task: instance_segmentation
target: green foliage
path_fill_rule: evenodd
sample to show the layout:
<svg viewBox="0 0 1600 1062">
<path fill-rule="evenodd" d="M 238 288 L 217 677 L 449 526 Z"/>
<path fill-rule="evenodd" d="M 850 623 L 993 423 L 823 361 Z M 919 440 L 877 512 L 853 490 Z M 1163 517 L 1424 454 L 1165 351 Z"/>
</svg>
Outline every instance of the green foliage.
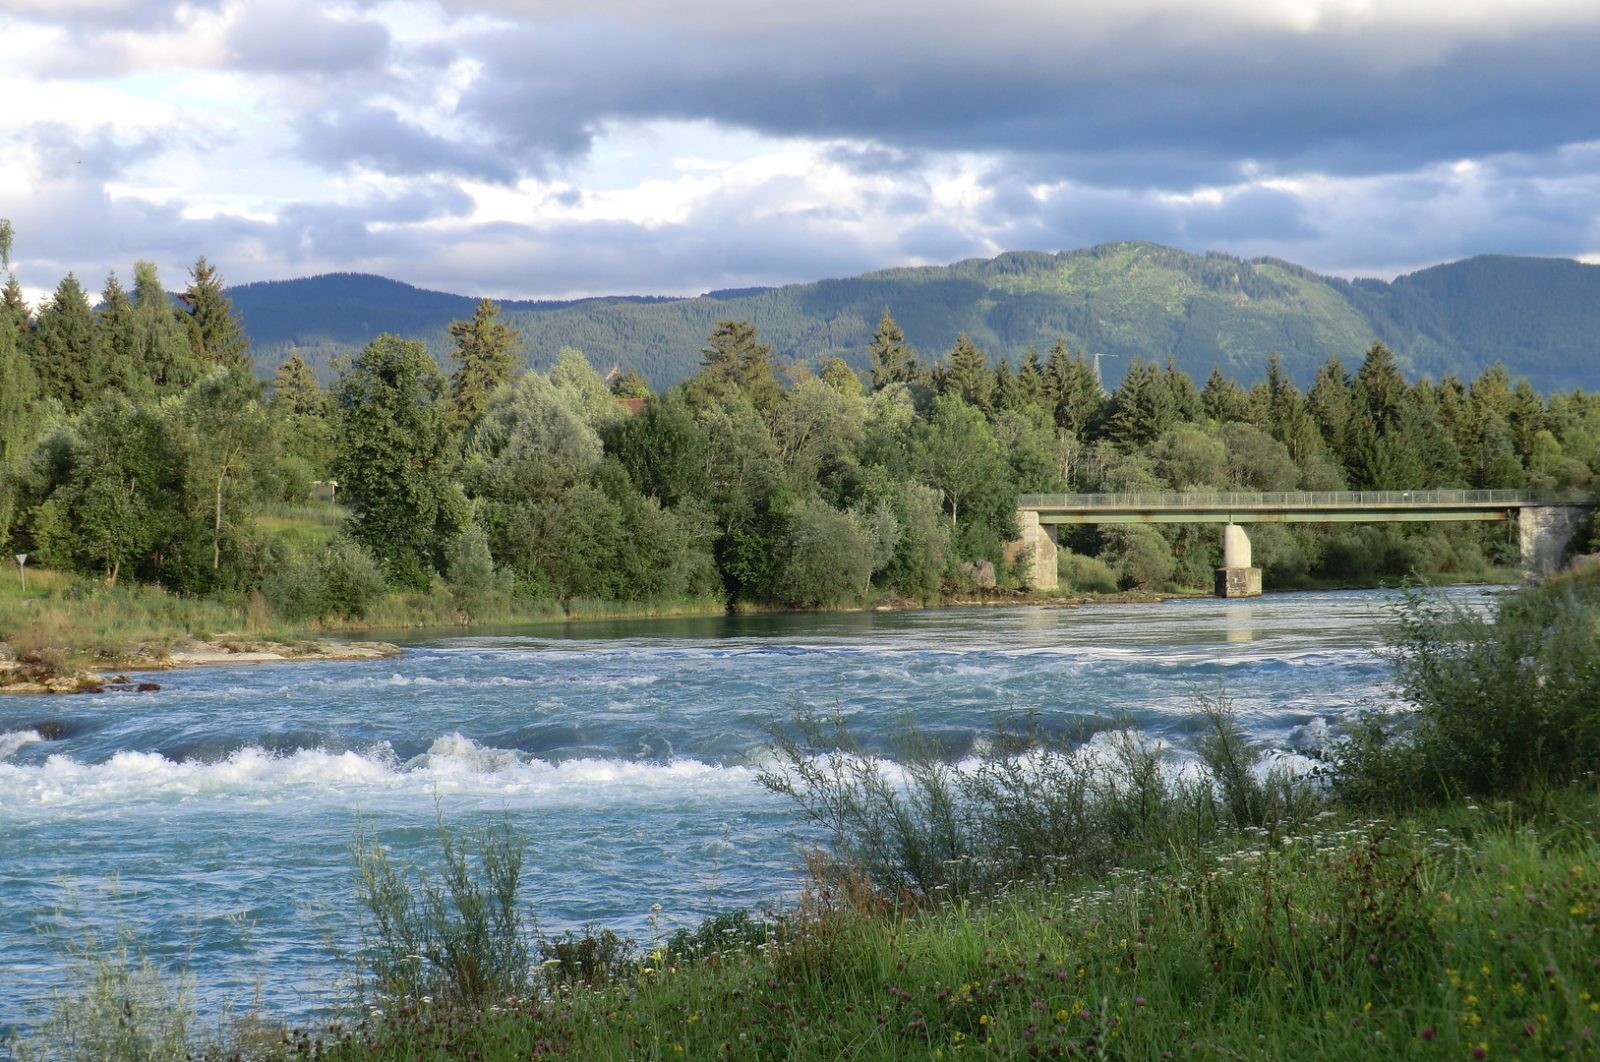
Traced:
<svg viewBox="0 0 1600 1062">
<path fill-rule="evenodd" d="M 442 865 L 436 876 L 392 863 L 376 837 L 365 829 L 357 835 L 358 897 L 369 920 L 363 954 L 376 1004 L 414 1006 L 429 1003 L 478 1007 L 525 998 L 531 985 L 528 938 L 518 896 L 525 851 L 524 842 L 513 833 L 509 820 L 459 839 L 446 827 L 441 810 L 437 819 Z"/>
<path fill-rule="evenodd" d="M 318 600 L 318 615 L 343 617 L 357 620 L 366 618 L 374 605 L 384 593 L 386 583 L 384 572 L 380 565 L 358 542 L 339 537 L 327 546 L 317 564 L 321 591 Z"/>
<path fill-rule="evenodd" d="M 892 750 L 895 767 L 857 745 L 843 718 L 801 709 L 789 725 L 775 732 L 771 762 L 759 775 L 762 785 L 795 801 L 803 816 L 824 833 L 826 849 L 810 868 L 830 888 L 865 886 L 875 895 L 892 901 L 939 902 L 993 894 L 1018 882 L 1038 882 L 1094 874 L 1150 851 L 1187 850 L 1224 830 L 1303 823 L 1316 806 L 1304 783 L 1278 773 L 1262 783 L 1255 774 L 1259 752 L 1243 743 L 1225 698 L 1201 699 L 1203 777 L 1185 782 L 1163 767 L 1160 751 L 1131 731 L 1116 731 L 1091 746 L 1078 734 L 1045 733 L 1030 720 L 1000 728 L 974 752 L 975 764 L 957 764 L 941 753 L 933 739 L 908 727 Z"/>
<path fill-rule="evenodd" d="M 1057 556 L 1058 574 L 1066 587 L 1075 591 L 1097 593 L 1115 593 L 1118 589 L 1117 573 L 1104 561 L 1096 557 L 1083 556 L 1066 549 L 1059 549 Z"/>
<path fill-rule="evenodd" d="M 874 391 L 882 390 L 893 383 L 913 383 L 919 375 L 916 352 L 906 345 L 904 333 L 895 322 L 886 305 L 883 314 L 868 350 L 872 386 Z"/>
<path fill-rule="evenodd" d="M 75 411 L 100 394 L 105 387 L 106 375 L 91 308 L 80 283 L 70 274 L 61 281 L 52 298 L 41 307 L 31 343 L 31 361 L 46 396 L 55 399 L 68 409 Z"/>
<path fill-rule="evenodd" d="M 1422 591 L 1412 592 L 1402 609 L 1395 663 L 1405 709 L 1395 714 L 1370 713 L 1338 752 L 1334 774 L 1336 789 L 1354 801 L 1392 807 L 1473 797 L 1520 796 L 1542 788 L 1564 785 L 1592 771 L 1600 756 L 1600 591 L 1592 580 L 1577 579 L 1502 599 L 1491 613 L 1448 602 Z"/>
<path fill-rule="evenodd" d="M 519 333 L 499 319 L 500 306 L 491 300 L 484 299 L 479 302 L 471 319 L 453 321 L 448 329 L 454 348 L 452 356 L 458 365 L 450 380 L 447 420 L 453 430 L 461 431 L 482 412 L 493 392 L 511 379 L 518 353 Z"/>
<path fill-rule="evenodd" d="M 462 501 L 450 478 L 448 432 L 437 404 L 443 385 L 439 371 L 420 343 L 385 335 L 371 343 L 340 377 L 333 391 L 338 429 L 334 471 L 353 513 L 351 536 L 374 554 L 395 586 L 422 587 L 438 566 L 444 544 L 462 523 Z"/>
<path fill-rule="evenodd" d="M 152 262 L 140 261 L 135 264 L 135 285 L 129 326 L 132 342 L 130 377 L 149 382 L 159 394 L 174 393 L 187 387 L 198 376 L 201 366 L 194 354 L 185 321 L 173 306 Z"/>
<path fill-rule="evenodd" d="M 192 355 L 198 365 L 204 367 L 249 368 L 249 343 L 245 336 L 240 322 L 226 293 L 220 275 L 202 256 L 190 270 L 190 283 L 179 297 L 187 310 L 186 324 Z"/>
</svg>

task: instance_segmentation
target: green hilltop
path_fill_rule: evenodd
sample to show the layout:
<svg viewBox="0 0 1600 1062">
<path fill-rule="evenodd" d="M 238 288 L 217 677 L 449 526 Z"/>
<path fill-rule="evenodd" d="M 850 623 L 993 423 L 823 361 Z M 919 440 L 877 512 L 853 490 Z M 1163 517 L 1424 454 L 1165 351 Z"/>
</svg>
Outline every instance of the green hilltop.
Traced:
<svg viewBox="0 0 1600 1062">
<path fill-rule="evenodd" d="M 963 331 L 992 358 L 1020 359 L 1063 339 L 1071 349 L 1113 355 L 1105 374 L 1113 384 L 1134 357 L 1164 361 L 1169 356 L 1198 379 L 1215 366 L 1247 383 L 1263 376 L 1268 352 L 1278 352 L 1291 375 L 1304 384 L 1331 353 L 1353 363 L 1375 339 L 1390 345 L 1410 374 L 1472 376 L 1497 361 L 1543 390 L 1600 386 L 1600 268 L 1562 259 L 1481 256 L 1424 270 L 1390 281 L 1329 278 L 1283 260 L 1191 253 L 1147 242 L 1128 241 L 1057 253 L 1014 252 L 942 266 L 886 269 L 851 278 L 710 293 L 696 298 L 611 297 L 566 301 L 504 301 L 504 319 L 523 334 L 530 366 L 547 367 L 563 345 L 583 350 L 594 364 L 639 369 L 656 387 L 670 386 L 695 372 L 705 337 L 722 319 L 749 319 L 781 357 L 812 360 L 834 354 L 863 369 L 871 336 L 886 306 L 924 357 L 940 356 Z M 266 375 L 294 348 L 326 377 L 335 357 L 357 350 L 382 331 L 423 339 L 441 360 L 449 349 L 447 323 L 470 316 L 476 299 L 425 290 L 369 275 L 336 274 L 303 279 L 243 285 L 229 291 L 254 344 L 259 370 Z"/>
</svg>

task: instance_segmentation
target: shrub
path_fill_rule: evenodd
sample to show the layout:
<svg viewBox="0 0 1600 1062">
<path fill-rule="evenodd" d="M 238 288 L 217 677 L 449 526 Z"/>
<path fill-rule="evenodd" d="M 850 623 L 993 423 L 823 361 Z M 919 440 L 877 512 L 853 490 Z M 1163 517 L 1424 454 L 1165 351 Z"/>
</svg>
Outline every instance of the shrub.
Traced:
<svg viewBox="0 0 1600 1062">
<path fill-rule="evenodd" d="M 443 867 L 439 878 L 392 863 L 375 837 L 363 831 L 357 838 L 358 898 L 370 918 L 371 935 L 363 951 L 378 997 L 410 1005 L 428 998 L 440 1003 L 478 1006 L 526 995 L 530 987 L 528 939 L 517 903 L 525 846 L 512 832 L 508 819 L 458 842 L 439 815 L 438 824 Z"/>
<path fill-rule="evenodd" d="M 1423 590 L 1410 593 L 1403 603 L 1393 661 L 1406 709 L 1394 714 L 1366 713 L 1334 756 L 1334 778 L 1337 791 L 1353 802 L 1395 807 L 1462 797 L 1512 796 L 1572 781 L 1600 764 L 1600 592 L 1594 583 L 1571 582 L 1508 596 L 1488 615 Z"/>
<path fill-rule="evenodd" d="M 340 616 L 361 620 L 386 591 L 386 582 L 381 568 L 368 552 L 352 540 L 342 537 L 329 544 L 321 559 L 320 566 L 322 585 L 321 615 Z"/>
<path fill-rule="evenodd" d="M 1117 589 L 1117 578 L 1110 566 L 1097 558 L 1085 556 L 1063 549 L 1058 552 L 1058 574 L 1067 581 L 1068 589 L 1096 593 L 1115 593 Z"/>
</svg>

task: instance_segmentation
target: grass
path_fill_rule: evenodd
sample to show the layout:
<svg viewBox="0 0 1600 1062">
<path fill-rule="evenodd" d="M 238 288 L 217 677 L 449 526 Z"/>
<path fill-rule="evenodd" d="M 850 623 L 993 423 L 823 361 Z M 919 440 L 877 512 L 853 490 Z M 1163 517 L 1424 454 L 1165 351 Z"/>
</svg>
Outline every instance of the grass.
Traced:
<svg viewBox="0 0 1600 1062">
<path fill-rule="evenodd" d="M 1024 887 L 989 901 L 899 910 L 814 896 L 784 921 L 723 948 L 689 954 L 657 943 L 620 982 L 572 986 L 486 1007 L 419 1006 L 388 1011 L 327 1051 L 331 1058 L 524 1058 L 552 1052 L 583 1058 L 666 1058 L 1217 1057 L 1443 1057 L 1593 1055 L 1600 1021 L 1600 845 L 1595 838 L 1600 802 L 1590 787 L 1548 796 L 1541 806 L 1455 807 L 1387 822 L 1334 815 L 1293 834 L 1254 833 L 1241 844 L 1159 859 L 1088 880 Z"/>
</svg>

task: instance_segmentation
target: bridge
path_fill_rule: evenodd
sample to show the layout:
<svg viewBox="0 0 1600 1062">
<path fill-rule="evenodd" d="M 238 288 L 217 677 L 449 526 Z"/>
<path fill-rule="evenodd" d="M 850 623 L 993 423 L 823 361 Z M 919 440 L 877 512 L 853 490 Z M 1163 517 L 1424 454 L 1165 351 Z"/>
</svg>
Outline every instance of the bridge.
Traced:
<svg viewBox="0 0 1600 1062">
<path fill-rule="evenodd" d="M 1029 585 L 1036 590 L 1056 588 L 1056 542 L 1059 525 L 1096 524 L 1216 523 L 1224 525 L 1224 564 L 1216 571 L 1218 596 L 1251 596 L 1261 593 L 1260 569 L 1252 567 L 1249 540 L 1241 525 L 1253 523 L 1367 523 L 1433 521 L 1517 521 L 1524 574 L 1533 579 L 1558 569 L 1588 502 L 1526 491 L 1441 489 L 1412 491 L 1218 492 L 1022 495 L 1018 500 L 1018 525 L 1022 536 L 1013 546 L 1033 549 Z"/>
</svg>

